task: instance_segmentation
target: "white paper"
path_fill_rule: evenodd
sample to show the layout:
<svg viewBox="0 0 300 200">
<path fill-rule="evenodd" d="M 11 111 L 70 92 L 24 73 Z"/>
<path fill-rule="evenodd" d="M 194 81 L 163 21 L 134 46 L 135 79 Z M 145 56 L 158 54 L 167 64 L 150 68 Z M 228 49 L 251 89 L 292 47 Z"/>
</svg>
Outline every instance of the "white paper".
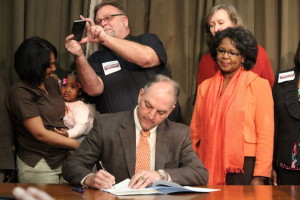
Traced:
<svg viewBox="0 0 300 200">
<path fill-rule="evenodd" d="M 114 185 L 114 189 L 120 189 L 125 188 L 130 189 L 128 187 L 130 180 L 128 177 L 127 179 L 126 179 L 122 181 L 117 184 Z"/>
<path fill-rule="evenodd" d="M 125 179 L 125 180 L 115 185 L 114 188 L 110 189 L 104 189 L 103 191 L 111 193 L 115 195 L 139 195 L 160 194 L 180 193 L 185 192 L 202 192 L 206 193 L 208 192 L 219 191 L 220 189 L 201 188 L 197 187 L 185 186 L 181 186 L 173 182 L 165 181 L 157 181 L 152 184 L 156 186 L 154 186 L 140 189 L 132 189 L 128 188 L 128 185 L 130 181 L 130 179 Z"/>
</svg>

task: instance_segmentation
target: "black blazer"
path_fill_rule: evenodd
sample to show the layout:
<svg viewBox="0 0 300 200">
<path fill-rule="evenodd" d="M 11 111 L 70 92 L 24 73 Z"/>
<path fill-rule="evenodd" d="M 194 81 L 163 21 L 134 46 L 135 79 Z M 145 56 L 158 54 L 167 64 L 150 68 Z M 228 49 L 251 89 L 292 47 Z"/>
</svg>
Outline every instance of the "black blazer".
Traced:
<svg viewBox="0 0 300 200">
<path fill-rule="evenodd" d="M 273 88 L 274 107 L 275 125 L 274 153 L 274 168 L 278 167 L 279 162 L 283 163 L 290 167 L 292 159 L 291 154 L 295 143 L 297 143 L 297 154 L 300 155 L 300 108 L 298 96 L 297 91 L 298 91 L 299 71 L 295 68 L 283 72 L 295 72 L 295 78 L 294 80 L 278 83 L 278 74 Z M 298 166 L 300 166 L 300 162 L 298 162 Z"/>
</svg>

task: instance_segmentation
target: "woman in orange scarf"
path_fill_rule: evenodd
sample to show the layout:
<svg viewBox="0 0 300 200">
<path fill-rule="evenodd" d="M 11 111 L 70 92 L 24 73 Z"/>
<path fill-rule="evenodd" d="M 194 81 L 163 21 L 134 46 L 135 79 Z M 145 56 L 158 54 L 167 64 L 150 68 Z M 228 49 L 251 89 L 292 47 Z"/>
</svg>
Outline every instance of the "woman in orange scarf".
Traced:
<svg viewBox="0 0 300 200">
<path fill-rule="evenodd" d="M 210 49 L 212 57 L 218 65 L 220 70 L 211 78 L 204 81 L 198 88 L 197 97 L 191 124 L 191 137 L 193 144 L 193 148 L 208 170 L 209 174 L 209 185 L 216 184 L 245 185 L 250 184 L 263 184 L 265 177 L 271 177 L 273 144 L 274 136 L 273 102 L 271 88 L 267 80 L 261 78 L 256 74 L 250 71 L 256 61 L 257 51 L 257 44 L 255 39 L 249 31 L 243 28 L 229 28 L 225 30 L 217 33 L 212 42 Z"/>
</svg>

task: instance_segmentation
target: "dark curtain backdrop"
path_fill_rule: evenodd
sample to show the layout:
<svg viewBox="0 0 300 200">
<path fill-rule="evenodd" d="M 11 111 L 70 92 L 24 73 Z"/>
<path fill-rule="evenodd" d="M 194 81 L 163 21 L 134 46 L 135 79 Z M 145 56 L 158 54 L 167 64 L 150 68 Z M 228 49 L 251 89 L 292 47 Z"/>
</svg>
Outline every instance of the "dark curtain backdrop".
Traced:
<svg viewBox="0 0 300 200">
<path fill-rule="evenodd" d="M 203 26 L 203 19 L 211 7 L 222 2 L 227 2 L 233 4 L 242 16 L 246 25 L 254 34 L 259 44 L 263 46 L 267 51 L 275 73 L 281 70 L 293 67 L 293 56 L 300 38 L 300 0 L 294 0 L 119 0 L 126 9 L 130 22 L 132 34 L 136 35 L 146 32 L 151 32 L 157 34 L 163 42 L 168 54 L 168 64 L 174 79 L 180 83 L 181 89 L 180 102 L 184 117 L 185 123 L 189 124 L 192 112 L 196 89 L 195 87 L 198 64 L 201 56 L 207 52 L 208 48 L 205 42 L 205 36 Z M 48 40 L 56 46 L 59 52 L 59 64 L 62 69 L 68 69 L 72 61 L 72 57 L 67 53 L 64 47 L 64 39 L 69 34 L 73 19 L 78 19 L 80 14 L 88 16 L 89 5 L 96 0 L 0 0 L 0 23 L 2 27 L 0 33 L 0 72 L 7 88 L 17 79 L 13 67 L 13 53 L 21 42 L 26 38 L 33 36 L 39 36 Z"/>
</svg>

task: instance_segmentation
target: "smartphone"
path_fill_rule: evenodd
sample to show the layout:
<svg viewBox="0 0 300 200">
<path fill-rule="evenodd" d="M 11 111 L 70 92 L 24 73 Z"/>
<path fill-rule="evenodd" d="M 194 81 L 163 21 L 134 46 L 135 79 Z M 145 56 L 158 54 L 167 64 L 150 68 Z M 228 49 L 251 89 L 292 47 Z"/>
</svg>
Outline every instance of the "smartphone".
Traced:
<svg viewBox="0 0 300 200">
<path fill-rule="evenodd" d="M 71 32 L 74 36 L 74 38 L 73 39 L 77 41 L 80 41 L 82 38 L 86 23 L 84 20 L 75 20 L 73 23 L 72 29 Z"/>
</svg>

